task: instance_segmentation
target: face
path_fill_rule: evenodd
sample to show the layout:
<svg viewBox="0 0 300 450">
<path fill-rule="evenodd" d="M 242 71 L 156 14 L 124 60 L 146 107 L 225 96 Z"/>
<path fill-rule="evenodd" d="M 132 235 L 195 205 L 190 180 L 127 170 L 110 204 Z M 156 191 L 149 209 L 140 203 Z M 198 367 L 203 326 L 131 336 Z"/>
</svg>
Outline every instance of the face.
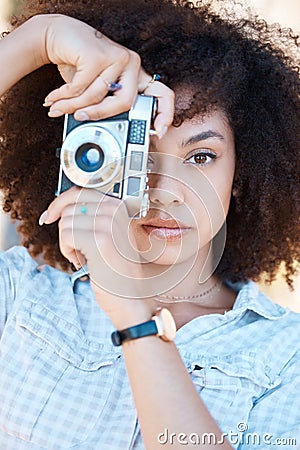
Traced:
<svg viewBox="0 0 300 450">
<path fill-rule="evenodd" d="M 165 136 L 160 140 L 156 137 L 152 138 L 148 164 L 151 171 L 149 178 L 149 184 L 150 210 L 145 218 L 132 221 L 131 225 L 135 238 L 137 248 L 144 262 L 166 266 L 172 265 L 207 257 L 207 251 L 214 237 L 224 224 L 229 207 L 235 164 L 234 139 L 233 133 L 223 112 L 219 110 L 204 116 L 196 116 L 190 120 L 186 120 L 179 128 L 171 127 Z"/>
</svg>

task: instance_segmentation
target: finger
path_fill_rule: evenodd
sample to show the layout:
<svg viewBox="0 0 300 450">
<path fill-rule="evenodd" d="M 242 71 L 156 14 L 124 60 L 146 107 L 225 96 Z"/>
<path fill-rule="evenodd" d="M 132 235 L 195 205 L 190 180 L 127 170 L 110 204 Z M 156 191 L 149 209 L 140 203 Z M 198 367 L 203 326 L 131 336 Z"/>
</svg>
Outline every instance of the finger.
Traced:
<svg viewBox="0 0 300 450">
<path fill-rule="evenodd" d="M 125 253 L 119 245 L 112 234 L 111 219 L 110 215 L 102 218 L 98 217 L 95 222 L 92 217 L 84 217 L 79 215 L 72 217 L 63 217 L 59 223 L 59 242 L 61 251 L 67 259 L 76 265 L 84 261 L 77 256 L 76 251 L 83 255 L 88 261 L 91 256 L 100 260 L 108 262 L 112 258 L 112 262 L 116 262 L 115 258 L 117 255 L 128 260 L 136 260 L 136 258 L 131 258 L 127 247 L 125 247 Z"/>
<path fill-rule="evenodd" d="M 59 224 L 59 228 L 62 230 L 71 230 L 73 234 L 73 240 L 74 238 L 74 233 L 78 234 L 78 232 L 85 231 L 93 232 L 95 227 L 95 221 L 94 217 L 80 214 L 68 215 L 63 214 L 60 220 Z"/>
<path fill-rule="evenodd" d="M 112 200 L 106 199 L 106 201 L 100 201 L 93 202 L 89 201 L 88 203 L 82 202 L 78 202 L 74 204 L 70 204 L 63 209 L 61 216 L 61 220 L 71 220 L 78 217 L 83 218 L 88 224 L 93 224 L 99 215 L 102 221 L 107 215 L 111 219 L 117 209 L 121 206 L 121 202 L 116 202 Z"/>
<path fill-rule="evenodd" d="M 151 81 L 154 79 L 149 74 L 148 75 L 142 67 L 139 74 L 139 83 L 138 90 L 143 94 L 156 97 L 158 101 L 157 104 L 158 107 L 156 117 L 154 123 L 155 130 L 160 134 L 166 131 L 167 127 L 168 127 L 172 124 L 174 116 L 174 111 L 175 95 L 173 91 L 168 87 L 164 84 L 159 81 Z"/>
<path fill-rule="evenodd" d="M 106 195 L 103 193 L 94 189 L 86 189 L 72 188 L 59 196 L 50 204 L 43 219 L 43 223 L 39 224 L 49 224 L 54 222 L 66 214 L 71 216 L 78 215 L 94 217 L 99 216 L 103 217 L 106 215 L 112 216 L 117 209 L 120 209 L 123 216 L 128 218 L 127 210 L 124 202 L 118 198 Z"/>
<path fill-rule="evenodd" d="M 173 91 L 165 85 L 157 81 L 149 85 L 144 92 L 146 95 L 153 96 L 157 98 L 157 113 L 154 122 L 154 128 L 161 136 L 162 132 L 167 132 L 167 129 L 172 123 L 174 116 L 174 105 L 175 95 Z"/>
<path fill-rule="evenodd" d="M 84 89 L 79 95 L 72 98 L 62 100 L 61 98 L 53 103 L 45 103 L 45 106 L 50 106 L 49 117 L 58 117 L 66 113 L 72 113 L 76 112 L 75 117 L 78 120 L 96 120 L 102 118 L 109 117 L 129 110 L 133 104 L 137 94 L 137 79 L 140 68 L 140 57 L 134 52 L 125 50 L 127 58 L 120 58 L 108 68 L 104 70 L 95 78 L 91 84 Z M 117 82 L 123 88 L 116 91 L 112 96 L 105 98 L 109 90 L 109 85 L 113 82 Z M 112 102 L 110 100 L 116 96 L 117 100 Z M 46 99 L 48 101 L 49 95 Z"/>
<path fill-rule="evenodd" d="M 137 85 L 139 60 L 137 60 L 136 56 L 132 56 L 134 60 L 130 66 L 123 72 L 117 82 L 123 87 L 110 96 L 107 96 L 97 103 L 80 109 L 75 111 L 75 118 L 77 119 L 83 112 L 87 118 L 91 120 L 96 120 L 114 116 L 120 113 L 130 110 L 135 101 L 137 94 Z M 105 79 L 103 74 L 100 78 Z M 109 78 L 105 74 L 106 80 Z M 87 103 L 86 99 L 84 103 Z"/>
<path fill-rule="evenodd" d="M 118 208 L 113 207 L 112 204 L 106 203 L 102 215 L 90 215 L 78 213 L 78 205 L 73 205 L 66 207 L 59 222 L 60 238 L 60 247 L 63 254 L 75 264 L 74 255 L 72 257 L 72 249 L 76 249 L 89 260 L 91 255 L 99 257 L 108 262 L 112 258 L 118 255 L 127 261 L 135 262 L 138 260 L 135 249 L 132 245 L 128 234 L 129 228 L 129 221 L 123 220 L 121 215 L 117 217 Z M 87 204 L 88 209 L 93 208 L 96 213 L 97 209 L 97 204 Z"/>
<path fill-rule="evenodd" d="M 131 57 L 133 52 L 112 42 L 106 38 L 103 41 L 104 48 L 91 48 L 88 55 L 81 55 L 79 62 L 74 65 L 73 75 L 70 81 L 65 79 L 66 83 L 59 88 L 52 91 L 48 94 L 45 100 L 47 102 L 53 103 L 63 99 L 68 99 L 80 96 L 92 83 L 100 74 L 111 67 L 116 66 L 118 69 L 116 74 L 110 74 L 117 78 L 118 78 L 125 68 Z M 113 48 L 110 52 L 110 55 L 105 54 L 107 42 L 113 44 Z M 65 64 L 59 67 L 65 75 L 66 69 Z"/>
<path fill-rule="evenodd" d="M 60 249 L 62 254 L 67 258 L 70 263 L 74 265 L 78 271 L 81 267 L 85 265 L 87 261 L 85 257 L 79 250 L 70 248 L 69 247 L 65 249 L 63 245 L 60 245 Z"/>
<path fill-rule="evenodd" d="M 78 269 L 84 265 L 87 261 L 83 253 L 74 245 L 73 232 L 73 228 L 60 227 L 59 232 L 59 244 L 60 250 L 63 255 L 67 259 Z"/>
<path fill-rule="evenodd" d="M 76 250 L 82 254 L 86 259 L 88 254 L 101 254 L 100 249 L 107 245 L 111 246 L 112 242 L 110 244 L 111 236 L 111 216 L 106 216 L 100 219 L 98 216 L 96 224 L 94 218 L 88 216 L 77 215 L 73 216 L 62 217 L 59 222 L 59 239 L 61 251 L 69 260 L 73 253 L 72 263 L 75 257 L 73 250 Z M 82 259 L 78 259 L 82 262 Z M 99 246 L 102 241 L 102 244 Z"/>
<path fill-rule="evenodd" d="M 49 224 L 54 222 L 60 218 L 64 209 L 68 206 L 78 203 L 86 203 L 91 201 L 100 203 L 103 201 L 107 201 L 107 196 L 104 194 L 94 189 L 81 189 L 77 187 L 73 187 L 65 192 L 61 194 L 49 205 L 47 210 L 42 214 L 39 221 L 40 225 L 44 224 Z"/>
<path fill-rule="evenodd" d="M 83 253 L 76 249 L 70 251 L 71 262 L 73 263 L 77 270 L 78 270 L 82 267 L 87 263 L 87 259 L 85 257 Z"/>
<path fill-rule="evenodd" d="M 121 83 L 119 80 L 120 66 L 117 64 L 102 72 L 79 96 L 76 96 L 72 98 L 59 100 L 53 103 L 50 108 L 48 115 L 51 117 L 57 117 L 62 114 L 71 113 L 91 105 L 95 105 L 100 103 L 108 93 L 110 89 L 111 83 L 118 82 L 118 85 L 122 87 Z M 86 116 L 86 111 L 78 111 L 80 112 L 74 115 L 77 120 L 87 120 L 91 117 Z M 130 95 L 129 90 L 126 94 Z"/>
<path fill-rule="evenodd" d="M 110 74 L 112 81 L 119 78 L 122 73 L 127 66 L 132 64 L 134 60 L 134 52 L 123 47 L 115 43 L 104 37 L 101 41 L 104 47 L 94 49 L 94 53 L 95 57 L 92 57 L 92 48 L 88 56 L 81 55 L 82 61 L 77 67 L 73 78 L 70 82 L 61 87 L 57 93 L 58 95 L 55 99 L 55 91 L 49 94 L 48 98 L 53 101 L 57 101 L 63 98 L 70 98 L 79 96 L 88 88 L 97 77 L 106 71 L 112 69 L 113 73 Z M 107 54 L 107 44 L 110 44 L 110 54 Z"/>
<path fill-rule="evenodd" d="M 74 66 L 74 73 L 71 81 L 66 83 L 52 91 L 45 97 L 45 102 L 49 102 L 53 103 L 58 101 L 62 99 L 66 99 L 76 97 L 81 95 L 85 90 L 97 77 L 101 71 L 101 66 L 95 58 L 94 61 L 90 61 L 90 66 L 86 70 L 84 66 L 76 68 Z"/>
</svg>

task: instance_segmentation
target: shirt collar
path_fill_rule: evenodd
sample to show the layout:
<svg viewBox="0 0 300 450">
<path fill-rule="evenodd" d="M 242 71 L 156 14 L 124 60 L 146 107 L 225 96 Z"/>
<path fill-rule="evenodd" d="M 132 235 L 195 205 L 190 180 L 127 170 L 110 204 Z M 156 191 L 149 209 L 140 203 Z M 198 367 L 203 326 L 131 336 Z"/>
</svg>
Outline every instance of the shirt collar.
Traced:
<svg viewBox="0 0 300 450">
<path fill-rule="evenodd" d="M 254 312 L 259 315 L 264 317 L 270 320 L 276 320 L 288 314 L 289 310 L 274 302 L 270 299 L 262 292 L 259 289 L 257 284 L 251 281 L 249 281 L 241 287 L 233 307 L 233 310 L 239 313 L 249 310 Z M 234 285 L 230 285 L 234 290 L 235 286 Z"/>
</svg>

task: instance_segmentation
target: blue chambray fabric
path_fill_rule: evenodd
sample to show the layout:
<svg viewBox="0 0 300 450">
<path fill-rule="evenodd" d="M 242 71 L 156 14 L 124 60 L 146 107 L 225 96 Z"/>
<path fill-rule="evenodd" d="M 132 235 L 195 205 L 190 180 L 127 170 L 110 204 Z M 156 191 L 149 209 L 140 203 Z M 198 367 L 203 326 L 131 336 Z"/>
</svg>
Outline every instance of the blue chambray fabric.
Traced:
<svg viewBox="0 0 300 450">
<path fill-rule="evenodd" d="M 144 449 L 121 350 L 112 346 L 110 336 L 113 329 L 112 323 L 97 305 L 88 281 L 74 281 L 76 278 L 48 266 L 40 268 L 23 247 L 16 247 L 0 255 L 0 450 L 61 450 L 65 449 L 84 450 L 111 450 Z M 300 315 L 273 303 L 259 291 L 255 283 L 249 282 L 240 289 L 233 309 L 224 315 L 214 314 L 195 318 L 177 332 L 176 341 L 178 349 L 199 394 L 224 433 L 228 434 L 232 446 L 240 450 L 270 448 L 295 449 L 300 447 Z M 198 447 L 195 436 L 190 436 L 192 442 Z M 170 384 L 176 374 L 170 372 Z M 158 443 L 157 448 L 163 448 L 163 444 Z"/>
</svg>

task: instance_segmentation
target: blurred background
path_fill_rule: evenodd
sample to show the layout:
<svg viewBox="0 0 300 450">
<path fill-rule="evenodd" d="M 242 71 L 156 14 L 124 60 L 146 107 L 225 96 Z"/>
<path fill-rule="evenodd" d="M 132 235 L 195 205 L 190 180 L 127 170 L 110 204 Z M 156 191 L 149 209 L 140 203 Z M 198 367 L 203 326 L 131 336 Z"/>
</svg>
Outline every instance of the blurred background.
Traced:
<svg viewBox="0 0 300 450">
<path fill-rule="evenodd" d="M 300 0 L 248 0 L 242 3 L 243 9 L 246 3 L 260 16 L 270 22 L 280 23 L 284 27 L 291 27 L 298 35 L 300 32 Z M 260 285 L 261 289 L 267 293 L 274 301 L 297 311 L 300 312 L 300 274 L 295 281 L 295 289 L 292 293 L 287 287 L 280 276 L 272 285 L 268 285 L 262 282 Z M 0 211 L 0 249 L 5 250 L 19 242 L 19 239 L 16 230 L 16 224 L 11 223 L 9 217 Z M 0 29 L 5 30 L 8 28 L 6 19 L 14 13 L 15 9 L 20 2 L 25 0 L 0 0 Z M 61 0 L 55 0 L 58 2 Z"/>
</svg>

